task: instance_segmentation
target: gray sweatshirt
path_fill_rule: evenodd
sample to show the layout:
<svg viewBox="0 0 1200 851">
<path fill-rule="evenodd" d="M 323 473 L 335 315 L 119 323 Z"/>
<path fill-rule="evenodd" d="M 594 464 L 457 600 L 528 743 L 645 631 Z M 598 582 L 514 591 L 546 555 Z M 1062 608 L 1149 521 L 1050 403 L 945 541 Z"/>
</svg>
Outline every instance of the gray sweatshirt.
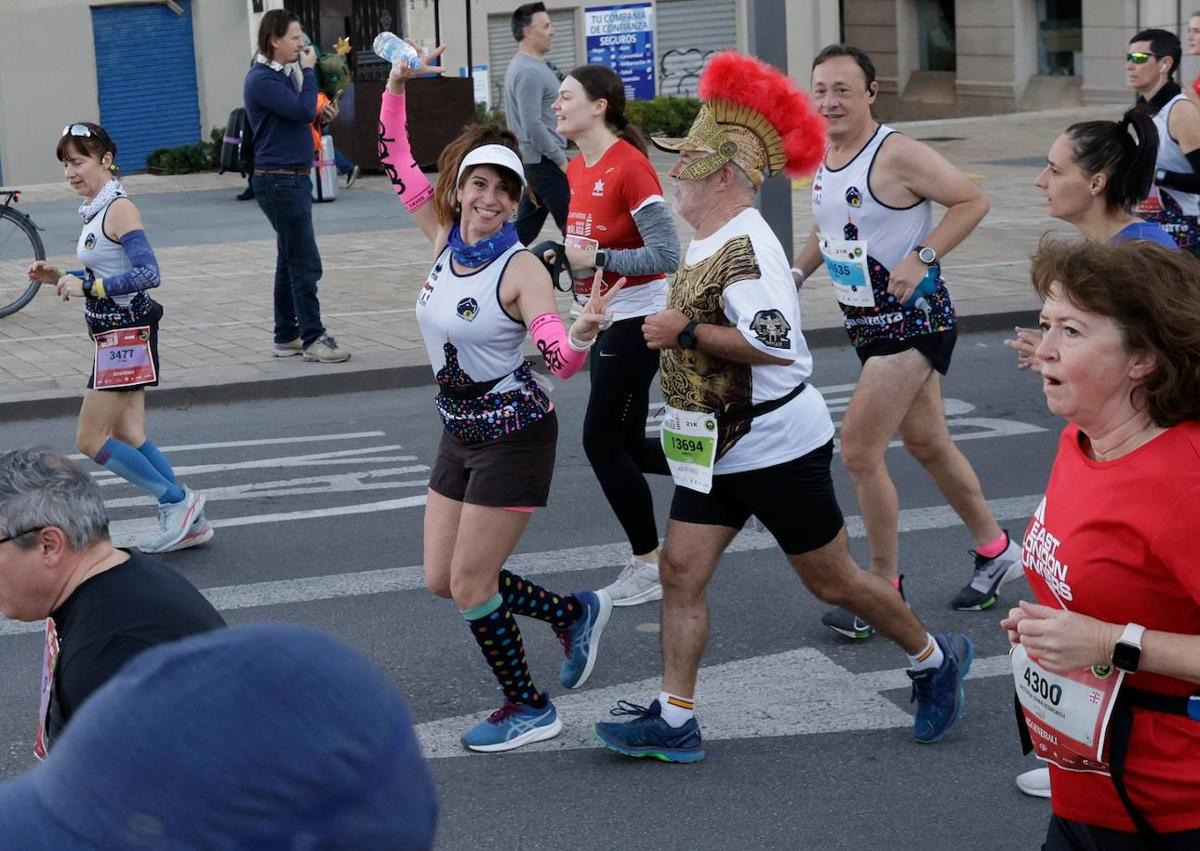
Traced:
<svg viewBox="0 0 1200 851">
<path fill-rule="evenodd" d="M 561 167 L 567 160 L 565 153 L 566 141 L 555 132 L 556 123 L 552 105 L 557 95 L 559 80 L 545 62 L 518 51 L 510 62 L 505 75 L 504 104 L 508 128 L 516 134 L 521 149 L 523 162 L 527 164 L 539 163 L 544 155 Z"/>
</svg>

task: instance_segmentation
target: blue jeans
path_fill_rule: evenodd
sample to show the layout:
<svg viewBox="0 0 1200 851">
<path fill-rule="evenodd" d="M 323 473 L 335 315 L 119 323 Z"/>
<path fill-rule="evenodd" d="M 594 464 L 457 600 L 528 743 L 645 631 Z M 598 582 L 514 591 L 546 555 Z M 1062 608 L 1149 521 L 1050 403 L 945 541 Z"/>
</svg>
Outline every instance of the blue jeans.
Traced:
<svg viewBox="0 0 1200 851">
<path fill-rule="evenodd" d="M 312 218 L 311 180 L 307 175 L 277 174 L 255 174 L 250 181 L 258 203 L 270 222 L 277 235 L 277 257 L 274 284 L 274 342 L 287 343 L 299 338 L 306 347 L 324 334 L 317 294 L 317 283 L 322 274 L 322 265 L 315 239 Z"/>
</svg>

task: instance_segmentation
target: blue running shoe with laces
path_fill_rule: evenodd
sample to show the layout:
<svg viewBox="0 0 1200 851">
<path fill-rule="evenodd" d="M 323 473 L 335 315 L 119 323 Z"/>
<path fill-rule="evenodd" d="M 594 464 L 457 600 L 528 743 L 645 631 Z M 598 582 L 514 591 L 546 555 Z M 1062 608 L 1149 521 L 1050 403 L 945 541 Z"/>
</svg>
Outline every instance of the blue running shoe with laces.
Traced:
<svg viewBox="0 0 1200 851">
<path fill-rule="evenodd" d="M 468 749 L 479 752 L 497 752 L 511 750 L 527 744 L 552 738 L 562 731 L 562 726 L 553 703 L 547 699 L 546 704 L 540 708 L 522 704 L 506 703 L 486 719 L 463 734 L 459 740 Z"/>
<path fill-rule="evenodd" d="M 579 618 L 567 628 L 555 633 L 563 646 L 566 659 L 560 668 L 560 682 L 566 688 L 579 688 L 587 681 L 594 667 L 598 651 L 599 640 L 612 612 L 612 599 L 605 590 L 578 592 L 575 596 L 583 610 Z"/>
<path fill-rule="evenodd" d="M 969 671 L 974 657 L 974 644 L 968 636 L 959 634 L 933 636 L 945 656 L 942 665 L 936 669 L 906 672 L 912 682 L 911 701 L 917 702 L 918 706 L 914 721 L 914 737 L 918 743 L 938 742 L 958 719 L 965 704 L 965 694 L 962 683 Z"/>
<path fill-rule="evenodd" d="M 609 711 L 614 716 L 633 715 L 633 720 L 626 722 L 600 722 L 593 725 L 594 736 L 606 747 L 626 756 L 657 759 L 665 762 L 692 763 L 703 760 L 705 756 L 698 724 L 693 717 L 680 727 L 673 727 L 661 717 L 661 706 L 656 698 L 648 708 L 624 701 L 618 701 L 617 707 Z"/>
</svg>

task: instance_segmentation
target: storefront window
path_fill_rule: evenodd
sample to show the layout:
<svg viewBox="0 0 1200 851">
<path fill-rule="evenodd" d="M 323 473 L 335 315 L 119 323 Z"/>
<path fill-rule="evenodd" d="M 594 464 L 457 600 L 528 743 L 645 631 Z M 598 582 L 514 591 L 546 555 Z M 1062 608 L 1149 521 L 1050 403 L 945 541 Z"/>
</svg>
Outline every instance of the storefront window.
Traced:
<svg viewBox="0 0 1200 851">
<path fill-rule="evenodd" d="M 1042 75 L 1059 76 L 1083 76 L 1082 18 L 1082 0 L 1037 0 L 1038 34 L 1038 73 Z"/>
<path fill-rule="evenodd" d="M 919 57 L 919 69 L 925 71 L 956 71 L 955 11 L 954 0 L 917 0 L 917 14 Z"/>
</svg>

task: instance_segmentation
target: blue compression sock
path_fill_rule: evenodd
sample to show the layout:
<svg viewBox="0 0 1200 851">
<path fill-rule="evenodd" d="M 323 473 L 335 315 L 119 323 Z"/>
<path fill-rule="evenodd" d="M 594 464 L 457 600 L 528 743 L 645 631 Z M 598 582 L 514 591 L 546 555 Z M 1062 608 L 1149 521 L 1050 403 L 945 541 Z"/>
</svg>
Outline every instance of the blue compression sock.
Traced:
<svg viewBox="0 0 1200 851">
<path fill-rule="evenodd" d="M 103 445 L 95 458 L 96 462 L 123 479 L 149 492 L 161 503 L 174 503 L 182 501 L 185 497 L 183 490 L 175 483 L 167 480 L 146 457 L 129 445 L 110 437 Z"/>
<path fill-rule="evenodd" d="M 173 485 L 177 483 L 172 466 L 167 458 L 152 441 L 147 440 L 136 450 L 144 456 L 161 476 Z"/>
</svg>

